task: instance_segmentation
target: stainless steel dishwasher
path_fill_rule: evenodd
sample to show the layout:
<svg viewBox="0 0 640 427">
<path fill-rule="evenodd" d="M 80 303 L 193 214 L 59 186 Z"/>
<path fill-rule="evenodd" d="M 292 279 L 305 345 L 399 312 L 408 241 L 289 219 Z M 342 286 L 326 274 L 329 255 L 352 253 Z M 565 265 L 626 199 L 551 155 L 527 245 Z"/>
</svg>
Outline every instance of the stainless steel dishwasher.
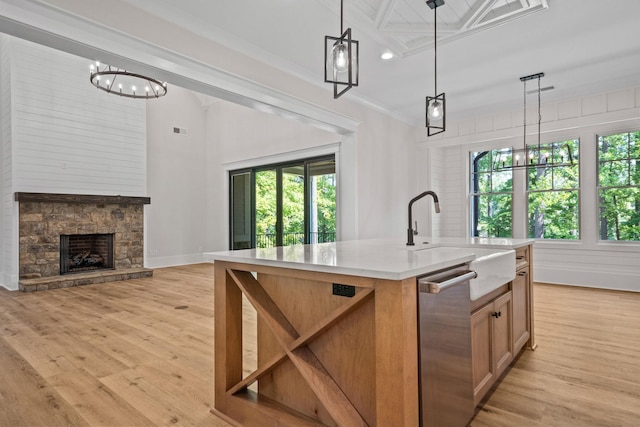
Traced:
<svg viewBox="0 0 640 427">
<path fill-rule="evenodd" d="M 474 408 L 471 351 L 471 334 L 469 280 L 477 276 L 474 271 L 469 271 L 468 265 L 463 265 L 435 272 L 417 279 L 418 291 L 419 346 L 420 422 L 421 427 L 462 427 L 467 426 L 473 416 Z"/>
</svg>

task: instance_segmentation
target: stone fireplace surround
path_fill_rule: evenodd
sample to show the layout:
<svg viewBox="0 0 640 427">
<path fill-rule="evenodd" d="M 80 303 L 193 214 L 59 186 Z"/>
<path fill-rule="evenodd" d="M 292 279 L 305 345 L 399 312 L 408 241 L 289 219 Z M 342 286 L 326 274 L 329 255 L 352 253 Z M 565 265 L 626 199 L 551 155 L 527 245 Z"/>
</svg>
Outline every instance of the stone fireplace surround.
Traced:
<svg viewBox="0 0 640 427">
<path fill-rule="evenodd" d="M 17 192 L 15 198 L 19 205 L 19 289 L 23 291 L 31 291 L 52 289 L 152 276 L 152 270 L 144 268 L 144 205 L 150 203 L 150 198 L 143 197 L 108 196 Z M 107 234 L 114 233 L 114 270 L 107 270 L 60 275 L 60 235 L 75 234 Z"/>
</svg>

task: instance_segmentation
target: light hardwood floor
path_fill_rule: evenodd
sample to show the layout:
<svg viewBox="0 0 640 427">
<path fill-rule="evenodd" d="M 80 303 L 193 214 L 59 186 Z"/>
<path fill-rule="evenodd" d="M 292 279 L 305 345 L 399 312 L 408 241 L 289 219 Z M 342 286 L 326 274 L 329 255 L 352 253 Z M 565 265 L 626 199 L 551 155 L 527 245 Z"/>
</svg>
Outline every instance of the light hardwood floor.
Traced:
<svg viewBox="0 0 640 427">
<path fill-rule="evenodd" d="M 0 426 L 38 426 L 83 425 L 108 426 L 179 425 L 204 427 L 230 425 L 209 413 L 213 399 L 213 267 L 209 263 L 192 266 L 156 269 L 152 278 L 32 293 L 0 291 Z M 640 426 L 640 294 L 536 284 L 535 289 L 535 315 L 538 350 L 524 352 L 471 422 L 473 427 L 488 426 Z"/>
</svg>

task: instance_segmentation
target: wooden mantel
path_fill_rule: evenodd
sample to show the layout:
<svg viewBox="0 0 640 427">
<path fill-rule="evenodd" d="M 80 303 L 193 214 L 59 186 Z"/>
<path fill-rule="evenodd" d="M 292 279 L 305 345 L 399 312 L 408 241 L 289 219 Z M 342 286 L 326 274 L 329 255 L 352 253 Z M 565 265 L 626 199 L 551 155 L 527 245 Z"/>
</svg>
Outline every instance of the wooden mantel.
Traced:
<svg viewBox="0 0 640 427">
<path fill-rule="evenodd" d="M 143 197 L 98 195 L 67 194 L 49 193 L 15 192 L 15 200 L 21 202 L 33 202 L 56 203 L 82 203 L 105 204 L 150 204 L 150 197 Z"/>
</svg>

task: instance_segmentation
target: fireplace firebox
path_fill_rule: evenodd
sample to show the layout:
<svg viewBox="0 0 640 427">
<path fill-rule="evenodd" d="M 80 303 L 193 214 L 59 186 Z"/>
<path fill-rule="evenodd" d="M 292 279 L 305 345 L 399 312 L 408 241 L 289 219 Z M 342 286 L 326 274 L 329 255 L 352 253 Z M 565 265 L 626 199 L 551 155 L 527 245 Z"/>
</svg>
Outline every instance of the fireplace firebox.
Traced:
<svg viewBox="0 0 640 427">
<path fill-rule="evenodd" d="M 70 235 L 60 235 L 60 275 L 65 274 L 89 271 L 103 269 L 114 269 L 114 234 L 74 234 Z"/>
</svg>

